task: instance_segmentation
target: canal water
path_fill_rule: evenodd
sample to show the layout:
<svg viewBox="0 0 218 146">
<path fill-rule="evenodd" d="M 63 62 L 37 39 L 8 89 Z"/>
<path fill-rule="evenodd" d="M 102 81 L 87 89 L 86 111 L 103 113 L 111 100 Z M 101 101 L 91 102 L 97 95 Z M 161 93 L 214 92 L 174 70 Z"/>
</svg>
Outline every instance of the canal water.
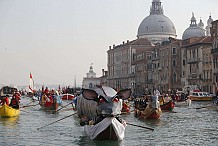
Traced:
<svg viewBox="0 0 218 146">
<path fill-rule="evenodd" d="M 79 124 L 79 120 L 77 115 L 67 117 L 75 112 L 72 110 L 67 110 L 71 107 L 64 108 L 57 113 L 46 112 L 40 109 L 40 106 L 27 107 L 22 109 L 19 117 L 9 118 L 0 118 L 0 146 L 10 146 L 14 145 L 19 146 L 70 146 L 112 146 L 180 146 L 184 145 L 189 146 L 199 145 L 200 146 L 218 146 L 218 112 L 217 108 L 212 107 L 196 109 L 198 107 L 203 107 L 212 105 L 211 102 L 192 102 L 191 106 L 174 107 L 174 112 L 163 112 L 160 120 L 153 120 L 141 121 L 134 117 L 133 112 L 129 115 L 122 115 L 122 118 L 126 120 L 129 123 L 147 127 L 154 128 L 154 132 L 147 129 L 129 125 L 126 128 L 124 140 L 119 142 L 103 141 L 94 141 L 89 139 L 86 135 L 83 128 Z M 21 98 L 21 106 L 26 105 L 32 101 L 26 98 Z M 66 118 L 53 124 L 44 127 L 38 130 L 36 129 L 63 118 Z M 68 103 L 64 101 L 63 105 L 67 105 Z M 37 104 L 37 102 L 31 103 L 32 105 Z"/>
</svg>

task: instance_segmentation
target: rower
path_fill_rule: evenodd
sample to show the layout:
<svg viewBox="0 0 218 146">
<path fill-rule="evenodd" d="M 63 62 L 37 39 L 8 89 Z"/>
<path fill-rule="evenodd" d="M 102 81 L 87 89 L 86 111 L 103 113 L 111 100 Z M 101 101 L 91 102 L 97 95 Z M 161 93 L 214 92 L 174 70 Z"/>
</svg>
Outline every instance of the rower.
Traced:
<svg viewBox="0 0 218 146">
<path fill-rule="evenodd" d="M 2 106 L 5 104 L 9 106 L 9 96 L 7 95 L 5 96 L 4 96 L 0 103 Z"/>
</svg>

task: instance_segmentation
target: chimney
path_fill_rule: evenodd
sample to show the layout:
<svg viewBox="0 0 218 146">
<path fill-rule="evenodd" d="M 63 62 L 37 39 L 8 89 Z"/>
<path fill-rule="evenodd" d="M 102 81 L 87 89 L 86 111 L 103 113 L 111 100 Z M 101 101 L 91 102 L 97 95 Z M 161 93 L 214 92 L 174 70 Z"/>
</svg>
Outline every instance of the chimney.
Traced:
<svg viewBox="0 0 218 146">
<path fill-rule="evenodd" d="M 109 50 L 111 50 L 111 46 L 109 46 Z"/>
</svg>

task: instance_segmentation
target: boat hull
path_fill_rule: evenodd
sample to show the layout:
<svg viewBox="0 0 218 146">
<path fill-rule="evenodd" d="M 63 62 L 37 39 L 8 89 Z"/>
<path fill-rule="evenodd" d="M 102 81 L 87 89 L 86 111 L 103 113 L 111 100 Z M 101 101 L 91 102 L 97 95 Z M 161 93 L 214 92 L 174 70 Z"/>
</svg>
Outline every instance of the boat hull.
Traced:
<svg viewBox="0 0 218 146">
<path fill-rule="evenodd" d="M 211 101 L 212 100 L 212 96 L 202 97 L 190 96 L 190 99 L 193 101 Z"/>
<path fill-rule="evenodd" d="M 51 105 L 47 106 L 45 103 L 41 102 L 39 103 L 42 109 L 45 110 L 50 111 L 54 111 L 58 110 L 59 105 L 58 104 L 57 102 L 53 102 Z"/>
<path fill-rule="evenodd" d="M 0 116 L 3 117 L 14 117 L 19 115 L 20 111 L 20 109 L 15 109 L 9 106 L 5 105 L 4 105 L 0 107 Z"/>
<path fill-rule="evenodd" d="M 172 111 L 174 109 L 175 105 L 175 104 L 171 99 L 169 102 L 165 103 L 162 105 L 160 105 L 161 110 L 165 110 Z"/>
<path fill-rule="evenodd" d="M 146 108 L 145 110 L 141 110 L 135 109 L 134 112 L 134 116 L 140 119 L 140 120 L 153 119 L 160 119 L 161 115 L 161 109 L 159 108 L 160 109 L 156 109 Z"/>
<path fill-rule="evenodd" d="M 85 125 L 84 129 L 86 133 L 90 138 L 91 139 L 103 141 L 101 140 L 109 140 L 114 141 L 123 140 L 124 136 L 125 128 L 126 127 L 125 124 L 120 123 L 115 117 L 108 117 L 106 118 L 105 118 L 100 122 L 94 125 Z"/>
<path fill-rule="evenodd" d="M 73 100 L 74 99 L 74 95 L 72 94 L 63 94 L 61 99 L 64 100 Z"/>
</svg>

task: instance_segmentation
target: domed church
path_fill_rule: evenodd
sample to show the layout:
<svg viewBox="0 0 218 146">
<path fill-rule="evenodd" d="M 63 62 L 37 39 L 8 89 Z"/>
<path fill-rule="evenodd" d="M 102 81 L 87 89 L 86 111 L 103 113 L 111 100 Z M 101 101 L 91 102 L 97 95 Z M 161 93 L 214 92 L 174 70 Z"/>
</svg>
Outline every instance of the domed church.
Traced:
<svg viewBox="0 0 218 146">
<path fill-rule="evenodd" d="M 173 23 L 168 17 L 163 14 L 163 8 L 160 0 L 154 0 L 152 1 L 152 5 L 150 8 L 150 15 L 145 18 L 144 19 L 139 26 L 138 31 L 137 37 L 140 38 L 146 38 L 154 44 L 159 43 L 160 43 L 163 41 L 169 40 L 168 39 L 169 37 L 176 38 L 177 36 L 175 27 Z"/>
<path fill-rule="evenodd" d="M 204 27 L 203 29 L 204 25 L 202 21 L 201 19 L 198 25 L 196 22 L 196 18 L 194 17 L 194 13 L 192 13 L 191 23 L 189 27 L 185 30 L 182 36 L 182 40 L 183 40 L 193 37 L 201 37 L 205 36 L 205 30 Z"/>
</svg>

